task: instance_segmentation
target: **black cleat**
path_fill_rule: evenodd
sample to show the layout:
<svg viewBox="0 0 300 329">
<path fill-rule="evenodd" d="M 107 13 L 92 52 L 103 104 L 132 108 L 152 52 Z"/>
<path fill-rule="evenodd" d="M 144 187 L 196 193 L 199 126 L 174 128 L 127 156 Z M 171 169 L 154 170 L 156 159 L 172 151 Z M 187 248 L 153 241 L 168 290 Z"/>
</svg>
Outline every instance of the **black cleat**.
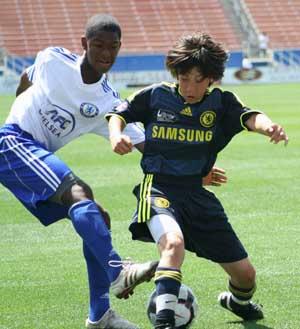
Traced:
<svg viewBox="0 0 300 329">
<path fill-rule="evenodd" d="M 250 302 L 243 305 L 241 305 L 232 300 L 232 294 L 229 292 L 224 292 L 219 295 L 218 300 L 221 306 L 226 309 L 230 311 L 241 318 L 246 321 L 250 321 L 263 319 L 264 317 L 262 309 L 262 306 L 261 306 L 250 301 Z"/>
</svg>

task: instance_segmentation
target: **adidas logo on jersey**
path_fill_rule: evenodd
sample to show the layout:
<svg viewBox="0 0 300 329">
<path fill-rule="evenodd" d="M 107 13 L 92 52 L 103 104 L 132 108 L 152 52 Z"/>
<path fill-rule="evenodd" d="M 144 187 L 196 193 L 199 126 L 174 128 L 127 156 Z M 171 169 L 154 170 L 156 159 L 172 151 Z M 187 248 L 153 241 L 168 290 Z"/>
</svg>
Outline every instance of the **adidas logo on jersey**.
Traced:
<svg viewBox="0 0 300 329">
<path fill-rule="evenodd" d="M 192 116 L 192 112 L 190 107 L 188 107 L 184 108 L 184 109 L 180 111 L 180 114 L 187 116 Z"/>
</svg>

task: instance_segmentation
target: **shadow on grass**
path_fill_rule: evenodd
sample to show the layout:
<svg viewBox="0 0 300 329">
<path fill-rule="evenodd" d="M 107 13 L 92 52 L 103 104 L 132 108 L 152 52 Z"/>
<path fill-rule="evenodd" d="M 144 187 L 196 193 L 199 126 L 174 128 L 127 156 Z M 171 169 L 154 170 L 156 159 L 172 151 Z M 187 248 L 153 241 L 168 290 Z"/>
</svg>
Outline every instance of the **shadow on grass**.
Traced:
<svg viewBox="0 0 300 329">
<path fill-rule="evenodd" d="M 245 329 L 274 329 L 273 327 L 265 326 L 267 325 L 260 324 L 255 321 L 230 321 L 227 323 L 234 324 L 238 324 L 242 325 Z"/>
</svg>

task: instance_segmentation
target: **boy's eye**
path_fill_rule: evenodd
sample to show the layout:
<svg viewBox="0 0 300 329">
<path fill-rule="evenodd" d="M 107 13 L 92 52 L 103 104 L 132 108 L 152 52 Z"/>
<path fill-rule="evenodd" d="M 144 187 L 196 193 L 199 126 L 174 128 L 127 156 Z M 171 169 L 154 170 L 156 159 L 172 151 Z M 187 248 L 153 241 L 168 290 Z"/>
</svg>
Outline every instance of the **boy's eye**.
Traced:
<svg viewBox="0 0 300 329">
<path fill-rule="evenodd" d="M 198 77 L 196 80 L 197 83 L 200 83 L 204 81 L 205 79 L 205 77 Z"/>
</svg>

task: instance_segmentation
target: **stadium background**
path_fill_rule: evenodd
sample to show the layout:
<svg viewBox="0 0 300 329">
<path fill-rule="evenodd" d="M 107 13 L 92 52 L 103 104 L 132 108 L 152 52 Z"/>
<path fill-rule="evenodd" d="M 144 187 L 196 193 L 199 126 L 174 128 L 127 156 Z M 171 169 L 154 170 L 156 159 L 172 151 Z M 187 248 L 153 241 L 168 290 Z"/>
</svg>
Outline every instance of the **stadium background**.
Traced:
<svg viewBox="0 0 300 329">
<path fill-rule="evenodd" d="M 224 44 L 231 53 L 223 83 L 257 82 L 300 81 L 300 0 L 208 0 L 190 0 L 186 1 L 174 0 L 91 0 L 87 1 L 59 0 L 14 0 L 1 0 L 0 45 L 2 62 L 0 73 L 7 78 L 0 80 L 0 93 L 12 91 L 16 80 L 15 71 L 18 75 L 25 67 L 32 63 L 37 52 L 50 45 L 62 46 L 77 53 L 82 53 L 79 39 L 83 32 L 85 23 L 88 17 L 98 12 L 107 12 L 117 17 L 123 27 L 123 44 L 120 55 L 110 75 L 110 79 L 119 87 L 146 84 L 159 80 L 170 80 L 170 76 L 164 71 L 164 55 L 178 37 L 184 33 L 200 30 L 208 33 Z M 260 32 L 266 32 L 270 40 L 268 54 L 265 58 L 258 57 L 258 40 Z M 246 54 L 250 57 L 254 68 L 254 72 L 237 76 L 236 72 L 242 67 L 242 58 Z"/>
<path fill-rule="evenodd" d="M 85 21 L 89 16 L 99 12 L 111 13 L 119 19 L 123 29 L 123 48 L 109 78 L 120 88 L 123 98 L 133 91 L 132 87 L 170 78 L 164 69 L 164 53 L 182 33 L 200 30 L 210 33 L 230 50 L 230 59 L 222 85 L 234 91 L 251 107 L 262 109 L 274 119 L 284 125 L 290 136 L 289 147 L 269 145 L 268 141 L 258 136 L 243 134 L 237 137 L 218 159 L 218 165 L 226 168 L 229 178 L 228 186 L 212 189 L 222 201 L 232 223 L 248 250 L 257 269 L 258 289 L 255 299 L 264 303 L 266 319 L 257 323 L 244 323 L 218 307 L 216 300 L 218 293 L 226 288 L 226 276 L 217 266 L 188 254 L 183 269 L 185 283 L 192 287 L 199 300 L 201 314 L 193 327 L 204 329 L 300 329 L 300 287 L 300 226 L 299 222 L 300 166 L 300 100 L 299 96 L 300 0 L 185 0 L 91 0 L 87 1 L 61 0 L 0 0 L 0 95 L 0 119 L 3 123 L 13 99 L 20 72 L 33 61 L 37 51 L 48 46 L 62 46 L 80 54 L 80 37 L 84 30 Z M 55 329 L 81 329 L 87 312 L 87 292 L 85 266 L 82 258 L 80 241 L 66 220 L 45 229 L 27 213 L 4 188 L 0 187 L 0 329 Z M 141 260 L 158 257 L 153 246 L 131 241 L 126 227 L 136 203 L 130 191 L 141 177 L 137 152 L 121 159 L 111 152 L 109 143 L 94 136 L 85 136 L 58 152 L 77 174 L 92 185 L 96 196 L 111 213 L 113 220 L 113 237 L 120 254 Z M 147 299 L 154 285 L 146 284 L 138 289 L 130 302 L 112 299 L 113 307 L 130 320 L 139 323 L 142 329 L 150 328 L 145 312 Z M 270 39 L 268 56 L 261 58 L 258 53 L 258 34 L 266 31 Z M 247 52 L 253 64 L 252 74 L 236 74 L 242 69 L 242 58 Z"/>
</svg>

